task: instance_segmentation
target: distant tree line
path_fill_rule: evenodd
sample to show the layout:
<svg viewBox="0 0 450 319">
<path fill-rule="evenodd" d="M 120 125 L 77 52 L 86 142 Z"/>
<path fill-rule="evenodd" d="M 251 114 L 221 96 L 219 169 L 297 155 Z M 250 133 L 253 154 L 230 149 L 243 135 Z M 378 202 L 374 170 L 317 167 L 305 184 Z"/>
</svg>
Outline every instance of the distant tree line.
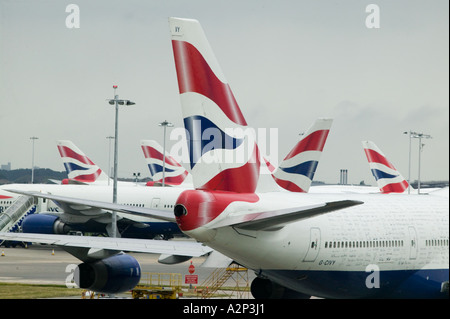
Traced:
<svg viewBox="0 0 450 319">
<path fill-rule="evenodd" d="M 15 170 L 0 170 L 0 185 L 7 184 L 17 183 L 18 184 L 26 184 L 31 183 L 31 169 L 17 169 Z M 54 171 L 50 169 L 39 168 L 35 168 L 34 173 L 34 184 L 53 184 L 52 180 L 55 181 L 61 181 L 64 179 L 68 178 L 66 171 Z M 134 182 L 137 180 L 135 178 L 120 178 L 119 176 L 118 181 L 127 181 Z M 138 178 L 137 182 L 144 183 L 152 179 L 144 177 L 139 179 Z"/>
<path fill-rule="evenodd" d="M 0 185 L 4 184 L 19 183 L 31 183 L 31 169 L 17 169 L 15 170 L 0 170 Z M 48 183 L 52 183 L 51 179 L 60 181 L 68 177 L 65 171 L 58 172 L 50 169 L 40 168 L 34 168 L 34 183 L 44 184 Z"/>
</svg>

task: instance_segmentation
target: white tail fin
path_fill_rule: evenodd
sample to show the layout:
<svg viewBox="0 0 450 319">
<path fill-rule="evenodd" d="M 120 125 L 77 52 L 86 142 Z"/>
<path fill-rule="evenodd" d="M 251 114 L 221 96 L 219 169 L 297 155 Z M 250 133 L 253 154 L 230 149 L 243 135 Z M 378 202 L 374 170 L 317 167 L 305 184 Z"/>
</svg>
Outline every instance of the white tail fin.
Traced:
<svg viewBox="0 0 450 319">
<path fill-rule="evenodd" d="M 328 134 L 332 124 L 332 119 L 318 119 L 307 131 L 302 138 L 280 164 L 278 168 L 272 172 L 272 176 L 280 187 L 292 192 L 308 192 L 315 174 Z"/>
<path fill-rule="evenodd" d="M 69 181 L 63 181 L 63 183 L 69 183 L 73 181 L 80 183 L 87 183 L 104 182 L 108 181 L 109 177 L 78 148 L 73 142 L 66 140 L 57 140 L 57 146 L 67 173 Z"/>
<path fill-rule="evenodd" d="M 230 191 L 244 193 L 253 193 L 256 189 L 259 176 L 259 152 L 253 135 L 248 130 L 247 124 L 201 27 L 198 21 L 188 19 L 170 18 L 169 21 L 183 116 L 187 136 L 191 167 L 194 184 L 196 189 Z"/>
<path fill-rule="evenodd" d="M 404 193 L 408 189 L 409 185 L 407 181 L 403 177 L 388 160 L 381 150 L 374 143 L 370 141 L 364 141 L 362 142 L 369 164 L 370 168 L 379 188 L 382 193 Z"/>
<path fill-rule="evenodd" d="M 160 144 L 153 140 L 141 140 L 141 147 L 144 153 L 145 158 L 150 171 L 151 179 L 152 177 L 153 182 L 162 182 L 163 176 L 163 148 Z M 165 172 L 164 174 L 165 184 L 172 185 L 180 185 L 185 183 L 183 182 L 188 182 L 190 178 L 189 172 L 171 156 L 170 156 L 166 150 L 165 163 Z"/>
</svg>

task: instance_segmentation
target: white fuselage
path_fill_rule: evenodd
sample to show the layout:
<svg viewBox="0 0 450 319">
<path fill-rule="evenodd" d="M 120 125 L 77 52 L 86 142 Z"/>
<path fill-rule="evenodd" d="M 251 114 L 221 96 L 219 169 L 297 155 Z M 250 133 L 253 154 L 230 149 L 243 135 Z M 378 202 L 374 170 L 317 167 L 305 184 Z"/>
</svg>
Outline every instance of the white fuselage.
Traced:
<svg viewBox="0 0 450 319">
<path fill-rule="evenodd" d="M 5 190 L 35 191 L 47 194 L 107 202 L 112 202 L 113 198 L 113 185 L 107 186 L 79 185 L 30 184 L 10 184 L 4 185 L 0 189 L 0 195 L 11 196 L 8 202 L 13 201 L 21 195 L 9 192 Z M 179 195 L 184 189 L 173 187 L 159 187 L 127 186 L 125 187 L 118 187 L 117 196 L 117 203 L 132 206 L 152 208 L 168 211 L 173 211 L 173 206 Z M 91 218 L 101 218 L 105 213 L 99 209 L 83 211 L 81 208 L 78 214 L 70 216 L 66 214 L 65 218 L 71 218 L 73 222 L 77 217 L 84 218 L 88 216 Z M 38 212 L 61 212 L 61 208 L 52 201 L 43 201 L 41 198 L 39 202 L 40 206 Z M 131 219 L 137 222 L 162 222 L 159 220 L 151 219 L 143 217 L 127 215 L 118 213 L 119 218 L 124 217 Z"/>
<path fill-rule="evenodd" d="M 299 194 L 277 193 L 259 195 L 260 200 L 256 203 L 245 203 L 246 211 L 263 211 L 346 199 L 363 201 L 363 204 L 288 224 L 282 228 L 269 231 L 252 231 L 231 227 L 214 228 L 215 223 L 239 213 L 239 206 L 243 207 L 241 203 L 236 202 L 229 205 L 222 214 L 208 224 L 186 233 L 260 274 L 269 277 L 290 288 L 311 294 L 320 295 L 322 291 L 314 291 L 315 287 L 326 285 L 327 275 L 335 272 L 347 273 L 348 285 L 352 280 L 350 274 L 354 274 L 363 281 L 357 284 L 365 288 L 365 280 L 372 270 L 377 270 L 381 275 L 381 283 L 386 278 L 393 285 L 398 272 L 411 271 L 430 271 L 428 280 L 448 281 L 449 251 L 449 207 L 448 198 L 430 195 L 368 194 Z M 339 297 L 338 290 L 325 289 L 321 296 L 330 297 Z M 368 296 L 382 291 L 366 289 Z M 350 291 L 347 296 L 358 295 Z M 443 271 L 447 277 L 441 280 Z"/>
</svg>

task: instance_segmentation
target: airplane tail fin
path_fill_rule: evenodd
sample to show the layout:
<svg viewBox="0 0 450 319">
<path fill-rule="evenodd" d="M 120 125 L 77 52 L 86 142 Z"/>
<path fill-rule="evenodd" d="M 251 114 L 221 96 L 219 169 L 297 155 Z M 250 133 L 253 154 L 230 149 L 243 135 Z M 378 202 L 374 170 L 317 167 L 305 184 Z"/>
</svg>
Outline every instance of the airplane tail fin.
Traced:
<svg viewBox="0 0 450 319">
<path fill-rule="evenodd" d="M 317 119 L 313 125 L 309 128 L 302 138 L 289 153 L 280 164 L 279 167 L 272 172 L 272 176 L 280 187 L 292 192 L 308 192 L 310 187 L 321 155 L 332 124 L 333 119 Z"/>
<path fill-rule="evenodd" d="M 190 157 L 191 172 L 193 176 L 194 187 L 198 189 L 230 191 L 242 193 L 253 193 L 257 186 L 259 175 L 259 152 L 254 135 L 250 131 L 239 107 L 218 63 L 199 22 L 191 19 L 169 18 L 169 22 L 182 110 L 187 137 Z"/>
<path fill-rule="evenodd" d="M 141 140 L 141 147 L 144 153 L 150 172 L 153 182 L 162 182 L 163 176 L 163 148 L 160 144 L 153 140 Z M 187 170 L 183 167 L 171 156 L 170 156 L 166 150 L 165 155 L 165 171 L 164 175 L 165 183 L 171 185 L 179 185 L 183 183 L 189 175 Z"/>
<path fill-rule="evenodd" d="M 60 154 L 63 161 L 64 166 L 68 175 L 69 181 L 63 181 L 63 183 L 69 183 L 72 181 L 80 183 L 93 183 L 97 181 L 106 181 L 110 178 L 78 148 L 73 142 L 66 140 L 59 140 L 57 143 L 58 150 Z"/>
<path fill-rule="evenodd" d="M 373 142 L 369 141 L 364 141 L 362 142 L 369 164 L 370 168 L 379 188 L 382 193 L 404 193 L 408 189 L 409 185 L 407 181 L 403 177 L 388 160 L 384 154 Z"/>
</svg>

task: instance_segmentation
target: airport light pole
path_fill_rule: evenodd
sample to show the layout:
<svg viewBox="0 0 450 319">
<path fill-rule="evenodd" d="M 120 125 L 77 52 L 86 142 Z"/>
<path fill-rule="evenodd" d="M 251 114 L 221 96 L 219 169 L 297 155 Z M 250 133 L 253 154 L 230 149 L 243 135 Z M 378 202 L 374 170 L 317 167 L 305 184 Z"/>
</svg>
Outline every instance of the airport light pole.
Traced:
<svg viewBox="0 0 450 319">
<path fill-rule="evenodd" d="M 421 184 L 421 154 L 424 144 L 422 144 L 422 138 L 428 138 L 426 139 L 432 138 L 431 136 L 426 134 L 421 133 L 417 133 L 411 136 L 414 138 L 418 138 L 419 140 L 419 156 L 418 175 L 418 194 L 420 194 Z"/>
<path fill-rule="evenodd" d="M 408 174 L 408 182 L 409 186 L 408 187 L 408 194 L 410 194 L 410 186 L 411 168 L 411 135 L 412 133 L 417 134 L 411 131 L 406 131 L 402 133 L 404 134 L 408 134 L 409 136 L 409 157 Z"/>
<path fill-rule="evenodd" d="M 118 113 L 119 105 L 134 105 L 135 103 L 129 100 L 118 99 L 120 98 L 116 93 L 118 86 L 114 85 L 113 87 L 114 91 L 114 99 L 108 99 L 110 105 L 115 105 L 115 119 L 114 152 L 114 168 L 113 191 L 113 203 L 117 203 L 117 179 L 118 157 Z M 112 211 L 112 237 L 117 237 L 117 215 L 116 211 Z"/>
<path fill-rule="evenodd" d="M 405 132 L 402 134 L 409 134 L 409 172 L 408 183 L 410 183 L 410 179 L 411 159 L 411 138 L 418 138 L 419 140 L 419 154 L 418 173 L 418 194 L 420 194 L 421 182 L 421 154 L 424 144 L 422 144 L 422 138 L 428 138 L 426 139 L 432 138 L 431 136 L 426 134 L 409 131 L 410 132 Z M 408 189 L 408 195 L 410 192 L 409 187 Z"/>
<path fill-rule="evenodd" d="M 162 183 L 162 187 L 165 187 L 165 152 L 166 134 L 166 127 L 173 127 L 173 123 L 171 123 L 166 120 L 165 121 L 158 124 L 159 126 L 163 126 L 164 130 L 163 148 L 163 172 Z"/>
<path fill-rule="evenodd" d="M 33 136 L 29 138 L 31 139 L 29 140 L 32 140 L 32 167 L 31 184 L 35 183 L 34 182 L 34 156 L 35 140 L 39 139 L 38 138 L 38 137 Z"/>
</svg>

